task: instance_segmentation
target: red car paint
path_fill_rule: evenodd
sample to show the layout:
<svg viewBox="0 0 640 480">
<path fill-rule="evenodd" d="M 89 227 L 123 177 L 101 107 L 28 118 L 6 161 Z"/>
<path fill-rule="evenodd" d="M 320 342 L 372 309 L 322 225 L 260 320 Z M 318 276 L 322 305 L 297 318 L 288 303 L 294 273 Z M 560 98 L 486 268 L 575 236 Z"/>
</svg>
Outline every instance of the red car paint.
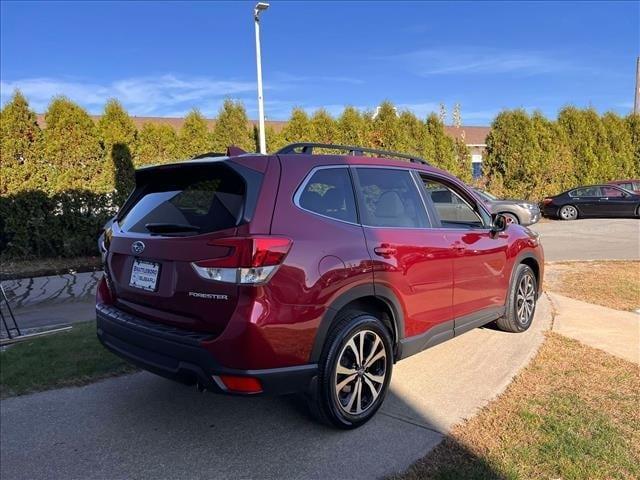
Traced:
<svg viewBox="0 0 640 480">
<path fill-rule="evenodd" d="M 294 203 L 296 193 L 313 168 L 322 166 L 375 167 L 414 171 L 450 183 L 474 202 L 476 198 L 464 183 L 439 169 L 398 160 L 352 156 L 295 154 L 274 156 L 248 155 L 213 161 L 242 166 L 262 176 L 252 220 L 234 227 L 197 235 L 176 237 L 124 231 L 117 218 L 110 229 L 106 255 L 106 278 L 98 287 L 99 337 L 112 350 L 154 371 L 154 360 L 141 360 L 144 350 L 159 356 L 157 362 L 164 363 L 160 347 L 147 347 L 142 340 L 131 340 L 117 333 L 109 340 L 107 323 L 99 323 L 106 309 L 144 320 L 149 328 L 157 324 L 200 335 L 199 345 L 221 371 L 209 371 L 202 367 L 205 377 L 232 373 L 260 378 L 260 373 L 270 369 L 315 365 L 326 330 L 322 320 L 347 297 L 369 302 L 380 298 L 397 310 L 394 337 L 397 342 L 425 334 L 441 325 L 481 312 L 504 307 L 514 265 L 526 258 L 534 267 L 542 285 L 543 253 L 536 234 L 518 225 L 509 225 L 506 230 L 495 235 L 489 227 L 478 229 L 426 228 L 376 228 L 336 220 L 304 210 Z M 232 266 L 234 237 L 271 237 L 291 240 L 279 267 L 266 283 L 255 285 L 216 282 L 200 278 L 191 264 Z M 128 285 L 135 258 L 160 264 L 157 291 L 147 291 Z M 160 172 L 209 165 L 206 159 L 141 172 L 137 181 Z M 145 249 L 139 256 L 131 252 L 135 241 L 144 241 Z M 167 360 L 162 370 L 181 368 L 180 363 Z M 270 385 L 262 379 L 265 392 Z M 398 359 L 404 356 L 398 346 Z M 229 390 L 242 392 L 244 387 Z"/>
</svg>

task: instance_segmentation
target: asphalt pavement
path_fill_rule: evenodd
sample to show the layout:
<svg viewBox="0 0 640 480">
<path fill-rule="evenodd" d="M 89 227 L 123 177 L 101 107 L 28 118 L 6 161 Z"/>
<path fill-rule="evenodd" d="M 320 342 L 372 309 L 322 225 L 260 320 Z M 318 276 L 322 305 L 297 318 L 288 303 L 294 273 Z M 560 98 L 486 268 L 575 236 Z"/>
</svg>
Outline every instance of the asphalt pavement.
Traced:
<svg viewBox="0 0 640 480">
<path fill-rule="evenodd" d="M 631 260 L 640 259 L 640 219 L 580 219 L 572 221 L 550 220 L 545 220 L 530 227 L 534 231 L 540 233 L 546 261 L 595 260 L 615 259 L 620 260 Z"/>
</svg>

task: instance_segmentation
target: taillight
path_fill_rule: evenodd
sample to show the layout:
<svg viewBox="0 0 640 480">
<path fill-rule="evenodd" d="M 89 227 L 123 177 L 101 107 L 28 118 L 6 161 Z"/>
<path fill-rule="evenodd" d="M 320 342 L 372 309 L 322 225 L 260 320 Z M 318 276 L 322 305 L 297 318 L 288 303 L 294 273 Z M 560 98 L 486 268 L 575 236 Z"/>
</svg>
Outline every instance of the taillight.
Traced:
<svg viewBox="0 0 640 480">
<path fill-rule="evenodd" d="M 260 284 L 268 281 L 289 252 L 292 243 L 290 239 L 282 237 L 257 237 L 237 237 L 214 240 L 209 243 L 214 246 L 228 247 L 228 254 L 223 257 L 191 263 L 198 275 L 205 279 L 229 283 L 250 284 Z"/>
<path fill-rule="evenodd" d="M 542 205 L 547 205 L 553 202 L 553 199 L 551 198 L 544 198 L 542 202 L 544 204 Z"/>
<path fill-rule="evenodd" d="M 103 275 L 98 284 L 96 292 L 96 303 L 99 304 L 111 305 L 114 303 L 114 299 L 109 283 L 107 276 Z"/>
</svg>

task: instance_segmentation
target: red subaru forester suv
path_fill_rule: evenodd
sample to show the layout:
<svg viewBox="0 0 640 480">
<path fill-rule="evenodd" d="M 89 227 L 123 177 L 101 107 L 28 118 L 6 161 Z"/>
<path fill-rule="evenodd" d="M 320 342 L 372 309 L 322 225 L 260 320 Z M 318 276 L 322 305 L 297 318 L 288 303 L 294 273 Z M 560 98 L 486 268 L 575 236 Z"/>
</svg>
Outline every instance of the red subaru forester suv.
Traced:
<svg viewBox="0 0 640 480">
<path fill-rule="evenodd" d="M 505 331 L 521 332 L 529 328 L 541 290 L 543 271 L 543 252 L 537 235 L 520 225 L 507 225 L 503 217 L 489 215 L 482 201 L 460 180 L 412 156 L 357 147 L 305 143 L 291 145 L 272 155 L 244 154 L 223 157 L 205 156 L 194 160 L 136 170 L 136 187 L 101 240 L 106 272 L 97 290 L 97 335 L 106 348 L 149 371 L 212 391 L 243 395 L 303 392 L 308 399 L 311 411 L 320 419 L 341 428 L 355 428 L 371 418 L 384 401 L 395 362 L 491 321 Z"/>
</svg>

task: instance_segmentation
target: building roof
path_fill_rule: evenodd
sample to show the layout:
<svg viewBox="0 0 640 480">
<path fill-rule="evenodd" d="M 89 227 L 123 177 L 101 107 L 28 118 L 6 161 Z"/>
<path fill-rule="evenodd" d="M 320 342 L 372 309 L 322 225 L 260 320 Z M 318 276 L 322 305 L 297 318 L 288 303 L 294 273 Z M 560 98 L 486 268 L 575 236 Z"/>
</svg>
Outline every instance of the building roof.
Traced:
<svg viewBox="0 0 640 480">
<path fill-rule="evenodd" d="M 482 146 L 486 145 L 486 139 L 491 129 L 490 127 L 482 126 L 463 126 L 459 127 L 451 126 L 445 126 L 445 132 L 452 137 L 460 139 L 464 141 L 466 145 L 475 145 Z"/>
<path fill-rule="evenodd" d="M 486 145 L 486 139 L 491 129 L 485 126 L 463 126 L 459 127 L 451 126 L 445 126 L 445 132 L 450 136 L 454 138 L 462 139 L 466 145 L 473 145 L 482 146 Z M 184 122 L 184 118 L 180 117 L 156 117 L 132 116 L 131 118 L 138 129 L 141 129 L 144 124 L 151 123 L 168 125 L 177 130 L 181 128 Z M 273 121 L 267 120 L 265 123 L 277 132 L 281 132 L 287 122 L 285 121 Z M 40 114 L 36 116 L 38 124 L 43 128 L 46 126 L 44 115 Z M 214 127 L 216 119 L 206 119 L 210 130 Z M 91 115 L 92 119 L 97 122 L 101 117 L 98 115 Z M 255 127 L 258 123 L 258 120 L 250 120 L 250 124 Z"/>
</svg>

